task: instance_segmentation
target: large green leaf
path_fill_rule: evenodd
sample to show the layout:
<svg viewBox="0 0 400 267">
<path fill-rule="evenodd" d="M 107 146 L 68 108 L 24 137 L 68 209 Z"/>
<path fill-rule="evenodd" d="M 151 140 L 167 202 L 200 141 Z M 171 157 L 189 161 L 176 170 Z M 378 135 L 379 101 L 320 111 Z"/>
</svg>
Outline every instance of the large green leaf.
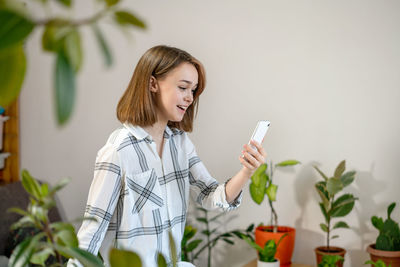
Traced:
<svg viewBox="0 0 400 267">
<path fill-rule="evenodd" d="M 300 162 L 296 160 L 285 160 L 287 161 L 283 161 L 275 165 L 277 167 L 293 166 L 294 165 L 300 164 Z"/>
<path fill-rule="evenodd" d="M 45 233 L 42 232 L 30 238 L 28 238 L 21 242 L 13 251 L 11 257 L 10 255 L 9 265 L 7 266 L 27 266 L 28 263 L 30 259 L 33 254 L 35 249 L 41 238 L 45 236 Z"/>
<path fill-rule="evenodd" d="M 345 187 L 351 184 L 353 181 L 355 177 L 356 172 L 355 171 L 351 171 L 349 172 L 348 172 L 342 175 L 340 179 L 341 179 L 343 186 L 344 187 Z"/>
<path fill-rule="evenodd" d="M 122 250 L 114 249 L 114 248 L 110 250 L 110 258 L 109 256 L 111 266 L 114 267 L 123 267 L 138 266 L 138 267 L 142 266 L 142 263 L 140 257 L 135 253 L 131 251 L 126 250 Z"/>
<path fill-rule="evenodd" d="M 334 175 L 335 178 L 340 179 L 340 178 L 345 170 L 346 164 L 345 160 L 341 161 L 335 170 Z"/>
<path fill-rule="evenodd" d="M 56 1 L 67 7 L 71 7 L 72 1 L 70 0 L 58 0 Z"/>
<path fill-rule="evenodd" d="M 335 224 L 333 227 L 333 229 L 342 228 L 349 228 L 348 224 L 347 223 L 343 221 L 340 221 L 336 223 Z"/>
<path fill-rule="evenodd" d="M 138 18 L 133 14 L 129 12 L 125 11 L 116 11 L 115 14 L 115 20 L 121 25 L 132 25 L 140 28 L 145 29 L 146 27 L 145 23 Z"/>
<path fill-rule="evenodd" d="M 343 185 L 340 179 L 338 179 L 334 177 L 327 179 L 327 190 L 330 196 L 334 196 L 337 193 L 343 189 Z"/>
<path fill-rule="evenodd" d="M 29 194 L 33 196 L 37 199 L 40 199 L 41 197 L 41 189 L 39 183 L 32 177 L 28 171 L 24 169 L 21 174 L 22 178 L 22 181 L 21 181 L 24 188 Z"/>
<path fill-rule="evenodd" d="M 65 56 L 63 52 L 59 52 L 57 56 L 56 66 L 55 73 L 55 87 L 56 109 L 57 119 L 60 126 L 67 122 L 71 115 L 74 107 L 75 99 L 76 82 L 75 81 L 75 74 L 72 67 Z"/>
<path fill-rule="evenodd" d="M 105 0 L 105 1 L 108 7 L 109 5 L 109 7 L 115 5 L 120 1 L 118 0 Z"/>
<path fill-rule="evenodd" d="M 83 59 L 81 44 L 81 40 L 80 35 L 77 29 L 75 28 L 69 32 L 65 37 L 64 44 L 64 51 L 67 58 L 70 64 L 76 73 L 77 72 L 78 72 L 82 64 L 82 57 Z"/>
<path fill-rule="evenodd" d="M 33 29 L 35 25 L 28 19 L 10 10 L 6 10 L 2 9 L 4 10 L 0 10 L 0 50 L 8 47 L 13 46 L 22 41 L 30 34 Z"/>
<path fill-rule="evenodd" d="M 266 188 L 265 192 L 267 195 L 270 201 L 276 201 L 276 195 L 278 187 L 277 185 L 271 183 L 268 187 L 269 188 Z"/>
<path fill-rule="evenodd" d="M 55 255 L 54 251 L 50 248 L 46 247 L 48 248 L 45 248 L 36 252 L 33 254 L 31 259 L 30 262 L 38 265 L 45 266 L 45 262 L 50 255 Z"/>
<path fill-rule="evenodd" d="M 315 186 L 325 208 L 325 210 L 329 210 L 330 208 L 329 194 L 327 190 L 326 189 L 326 183 L 325 181 L 321 181 L 317 183 L 316 182 Z"/>
<path fill-rule="evenodd" d="M 255 183 L 252 182 L 249 187 L 251 197 L 257 204 L 261 204 L 262 200 L 263 201 L 265 194 L 265 190 L 266 190 L 265 186 L 265 182 L 264 185 L 263 183 L 264 187 L 262 187 L 262 183 L 260 186 L 256 186 Z"/>
<path fill-rule="evenodd" d="M 98 24 L 93 24 L 92 28 L 100 48 L 103 55 L 104 61 L 106 66 L 111 66 L 113 62 L 112 55 L 110 51 L 109 47 L 100 29 L 97 25 Z"/>
<path fill-rule="evenodd" d="M 18 96 L 22 86 L 24 80 L 26 69 L 26 59 L 22 44 L 18 44 L 18 45 L 7 48 L 0 50 L 0 106 L 6 107 L 15 100 Z"/>
<path fill-rule="evenodd" d="M 332 204 L 332 208 L 330 214 L 333 217 L 341 217 L 345 216 L 350 213 L 354 206 L 356 198 L 351 194 L 345 194 L 340 197 Z"/>
<path fill-rule="evenodd" d="M 324 203 L 319 203 L 320 208 L 322 213 L 324 217 L 326 222 L 330 221 L 329 220 L 328 214 L 327 210 L 323 204 Z"/>
<path fill-rule="evenodd" d="M 74 258 L 78 260 L 83 266 L 88 267 L 104 267 L 103 263 L 100 258 L 95 256 L 91 253 L 89 252 L 76 247 L 65 247 L 60 245 L 54 244 L 53 247 L 63 255 L 67 256 L 69 258 Z"/>
<path fill-rule="evenodd" d="M 266 183 L 267 177 L 266 171 L 268 166 L 266 163 L 264 163 L 259 166 L 254 173 L 251 178 L 252 182 L 257 186 L 260 186 L 261 180 L 265 180 Z M 265 188 L 265 185 L 264 186 Z"/>
</svg>

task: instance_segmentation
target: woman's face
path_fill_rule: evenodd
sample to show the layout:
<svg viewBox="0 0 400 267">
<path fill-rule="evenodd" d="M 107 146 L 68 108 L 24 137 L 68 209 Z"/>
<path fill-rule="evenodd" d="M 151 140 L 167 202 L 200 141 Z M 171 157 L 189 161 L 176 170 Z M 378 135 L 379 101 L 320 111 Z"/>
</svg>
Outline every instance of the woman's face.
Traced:
<svg viewBox="0 0 400 267">
<path fill-rule="evenodd" d="M 191 63 L 183 63 L 171 71 L 163 78 L 156 80 L 152 76 L 151 83 L 151 90 L 156 93 L 157 120 L 163 123 L 168 123 L 168 121 L 178 122 L 182 120 L 187 108 L 192 104 L 194 93 L 197 87 L 198 81 L 198 74 L 196 69 Z"/>
</svg>

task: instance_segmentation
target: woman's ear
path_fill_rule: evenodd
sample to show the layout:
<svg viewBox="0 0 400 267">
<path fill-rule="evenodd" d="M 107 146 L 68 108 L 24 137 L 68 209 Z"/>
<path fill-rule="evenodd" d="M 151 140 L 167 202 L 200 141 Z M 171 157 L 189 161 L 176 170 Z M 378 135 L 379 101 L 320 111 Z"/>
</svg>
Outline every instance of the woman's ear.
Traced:
<svg viewBox="0 0 400 267">
<path fill-rule="evenodd" d="M 159 90 L 157 79 L 153 76 L 151 76 L 150 79 L 149 86 L 149 90 L 154 93 L 158 92 L 158 88 Z"/>
</svg>

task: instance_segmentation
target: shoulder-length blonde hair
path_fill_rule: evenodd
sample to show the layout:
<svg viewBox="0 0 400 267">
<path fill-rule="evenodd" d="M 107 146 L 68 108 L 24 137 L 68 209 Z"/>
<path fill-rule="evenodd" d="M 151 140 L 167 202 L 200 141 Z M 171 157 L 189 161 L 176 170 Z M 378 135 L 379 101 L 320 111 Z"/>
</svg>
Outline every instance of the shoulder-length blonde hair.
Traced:
<svg viewBox="0 0 400 267">
<path fill-rule="evenodd" d="M 151 48 L 141 57 L 134 71 L 133 75 L 127 88 L 120 100 L 117 107 L 117 117 L 119 121 L 123 123 L 128 122 L 134 125 L 143 126 L 149 126 L 154 124 L 157 120 L 155 105 L 155 100 L 149 89 L 151 75 L 157 79 L 161 79 L 176 67 L 185 62 L 193 65 L 196 69 L 198 73 L 198 85 L 193 98 L 193 102 L 186 111 L 182 121 L 178 122 L 168 122 L 168 126 L 177 128 L 184 131 L 191 132 L 193 128 L 193 122 L 195 113 L 197 113 L 199 98 L 205 86 L 205 72 L 202 63 L 188 53 L 177 48 L 163 45 L 159 45 Z"/>
</svg>

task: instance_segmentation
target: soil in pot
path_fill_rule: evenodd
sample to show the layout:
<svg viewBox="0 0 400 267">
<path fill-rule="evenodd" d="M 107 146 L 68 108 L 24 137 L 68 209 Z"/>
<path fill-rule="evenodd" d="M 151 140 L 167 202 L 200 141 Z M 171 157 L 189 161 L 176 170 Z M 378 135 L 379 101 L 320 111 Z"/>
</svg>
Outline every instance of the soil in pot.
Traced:
<svg viewBox="0 0 400 267">
<path fill-rule="evenodd" d="M 400 267 L 400 251 L 388 251 L 378 250 L 375 248 L 375 244 L 372 244 L 367 247 L 367 252 L 371 254 L 370 255 L 371 260 L 375 262 L 380 259 L 381 259 L 388 267 L 390 263 L 392 267 Z"/>
<path fill-rule="evenodd" d="M 322 246 L 315 248 L 315 249 L 317 264 L 317 265 L 321 262 L 324 255 L 337 255 L 342 257 L 345 258 L 346 250 L 342 248 L 338 247 L 331 246 L 330 245 L 329 250 L 327 246 Z M 336 264 L 337 267 L 342 267 L 343 265 L 343 261 L 338 261 Z"/>
<path fill-rule="evenodd" d="M 283 238 L 278 248 L 277 247 L 277 252 L 275 256 L 280 262 L 280 266 L 285 267 L 290 266 L 291 262 L 292 255 L 294 250 L 295 238 L 295 228 L 284 226 L 278 226 L 278 230 L 277 234 L 272 232 L 273 226 L 258 226 L 255 231 L 255 240 L 257 244 L 263 247 L 268 240 L 273 240 L 277 243 L 285 233 L 289 234 Z"/>
</svg>

